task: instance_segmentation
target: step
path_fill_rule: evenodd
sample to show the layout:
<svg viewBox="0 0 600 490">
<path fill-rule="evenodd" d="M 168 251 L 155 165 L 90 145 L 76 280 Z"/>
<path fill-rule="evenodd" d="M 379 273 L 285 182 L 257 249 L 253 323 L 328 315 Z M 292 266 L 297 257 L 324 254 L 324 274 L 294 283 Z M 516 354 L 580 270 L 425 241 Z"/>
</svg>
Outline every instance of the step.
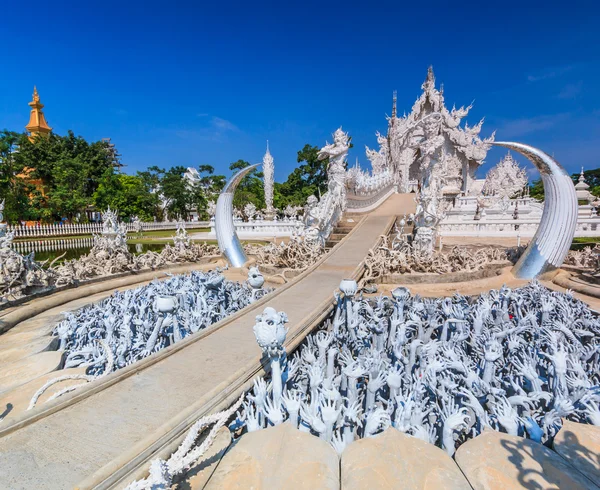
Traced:
<svg viewBox="0 0 600 490">
<path fill-rule="evenodd" d="M 344 226 L 336 225 L 338 226 L 334 227 L 334 232 L 337 233 L 349 233 L 355 227 L 348 226 Z"/>
</svg>

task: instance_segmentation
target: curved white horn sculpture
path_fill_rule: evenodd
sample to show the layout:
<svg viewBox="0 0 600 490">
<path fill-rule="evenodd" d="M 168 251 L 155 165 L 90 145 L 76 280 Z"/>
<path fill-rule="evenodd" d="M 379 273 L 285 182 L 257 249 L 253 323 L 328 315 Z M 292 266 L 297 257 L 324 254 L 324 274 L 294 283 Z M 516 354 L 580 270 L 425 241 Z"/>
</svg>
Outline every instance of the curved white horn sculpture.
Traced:
<svg viewBox="0 0 600 490">
<path fill-rule="evenodd" d="M 575 233 L 578 209 L 578 203 L 574 186 L 572 179 L 561 165 L 553 158 L 541 150 L 525 144 L 513 142 L 494 142 L 493 144 L 517 151 L 529 159 L 539 171 L 542 179 L 545 196 L 545 204 L 540 224 L 530 244 L 512 270 L 515 277 L 526 279 L 532 279 L 550 270 L 560 267 L 569 251 Z"/>
<path fill-rule="evenodd" d="M 218 245 L 221 252 L 233 267 L 242 267 L 248 260 L 235 230 L 233 219 L 233 200 L 235 189 L 244 177 L 252 170 L 261 164 L 254 164 L 241 170 L 237 173 L 228 181 L 217 200 L 215 218 L 215 225 Z"/>
</svg>

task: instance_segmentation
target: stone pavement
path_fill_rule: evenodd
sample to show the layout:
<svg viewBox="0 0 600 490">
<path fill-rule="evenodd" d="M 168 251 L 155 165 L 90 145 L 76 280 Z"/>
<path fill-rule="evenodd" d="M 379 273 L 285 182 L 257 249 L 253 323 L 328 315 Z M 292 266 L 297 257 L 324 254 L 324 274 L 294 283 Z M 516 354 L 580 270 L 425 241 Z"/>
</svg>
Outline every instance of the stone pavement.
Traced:
<svg viewBox="0 0 600 490">
<path fill-rule="evenodd" d="M 186 488 L 192 490 L 240 490 L 244 489 L 267 490 L 278 488 L 292 489 L 393 490 L 515 490 L 519 489 L 600 490 L 594 483 L 599 481 L 598 438 L 599 427 L 566 421 L 555 442 L 555 451 L 528 439 L 489 430 L 460 446 L 453 460 L 442 449 L 390 427 L 380 434 L 355 441 L 348 445 L 339 458 L 333 447 L 317 437 L 297 430 L 288 422 L 244 435 L 230 447 L 223 457 L 223 445 L 218 445 L 210 455 L 219 453 L 216 458 L 207 457 L 202 469 L 201 479 L 190 473 L 175 487 L 179 490 Z"/>
<path fill-rule="evenodd" d="M 252 330 L 256 316 L 264 306 L 262 302 L 246 309 L 196 337 L 170 347 L 148 359 L 158 361 L 142 363 L 128 376 L 116 372 L 106 377 L 106 387 L 61 409 L 6 435 L 0 439 L 0 489 L 46 489 L 91 488 L 161 441 L 165 434 L 185 424 L 190 425 L 199 415 L 212 412 L 220 401 L 243 387 L 246 381 L 259 372 L 261 351 L 256 343 Z M 312 270 L 268 297 L 268 305 L 287 313 L 289 320 L 288 343 L 294 342 L 331 305 L 333 292 L 343 278 L 352 277 L 370 249 L 390 227 L 396 215 L 414 212 L 413 195 L 394 195 L 360 222 L 353 231 Z M 110 380 L 119 378 L 118 382 L 110 384 Z M 101 488 L 109 484 L 107 479 Z"/>
</svg>

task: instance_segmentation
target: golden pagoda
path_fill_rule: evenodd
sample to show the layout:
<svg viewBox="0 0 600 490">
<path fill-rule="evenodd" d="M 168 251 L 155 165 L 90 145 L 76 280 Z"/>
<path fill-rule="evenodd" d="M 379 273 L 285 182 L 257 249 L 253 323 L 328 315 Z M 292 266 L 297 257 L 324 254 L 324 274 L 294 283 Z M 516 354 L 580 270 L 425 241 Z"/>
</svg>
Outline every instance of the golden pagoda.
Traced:
<svg viewBox="0 0 600 490">
<path fill-rule="evenodd" d="M 39 135 L 47 136 L 53 129 L 49 126 L 46 120 L 42 108 L 45 106 L 40 102 L 40 98 L 36 87 L 34 85 L 33 99 L 28 105 L 32 108 L 29 122 L 25 128 L 30 134 L 30 140 L 32 140 Z"/>
</svg>

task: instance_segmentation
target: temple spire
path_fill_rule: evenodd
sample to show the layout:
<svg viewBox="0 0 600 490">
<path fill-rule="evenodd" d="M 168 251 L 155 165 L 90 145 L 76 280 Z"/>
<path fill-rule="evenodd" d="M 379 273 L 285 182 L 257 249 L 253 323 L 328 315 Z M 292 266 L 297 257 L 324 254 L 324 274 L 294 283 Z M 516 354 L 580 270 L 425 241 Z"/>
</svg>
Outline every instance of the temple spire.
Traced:
<svg viewBox="0 0 600 490">
<path fill-rule="evenodd" d="M 396 118 L 397 112 L 397 92 L 395 89 L 393 92 L 393 101 L 392 114 L 392 118 Z"/>
<path fill-rule="evenodd" d="M 426 80 L 423 83 L 421 87 L 424 91 L 428 93 L 434 90 L 435 88 L 435 78 L 433 70 L 433 67 L 430 65 L 428 69 Z"/>
<path fill-rule="evenodd" d="M 266 152 L 263 158 L 263 182 L 266 210 L 266 215 L 267 219 L 272 219 L 275 215 L 275 209 L 273 205 L 274 181 L 274 159 L 270 153 L 268 139 L 267 142 Z"/>
<path fill-rule="evenodd" d="M 38 135 L 46 136 L 51 132 L 52 128 L 48 124 L 42 110 L 44 106 L 41 102 L 36 86 L 34 86 L 32 101 L 27 104 L 32 108 L 29 122 L 25 128 L 30 134 L 30 140 L 34 138 Z"/>
</svg>

